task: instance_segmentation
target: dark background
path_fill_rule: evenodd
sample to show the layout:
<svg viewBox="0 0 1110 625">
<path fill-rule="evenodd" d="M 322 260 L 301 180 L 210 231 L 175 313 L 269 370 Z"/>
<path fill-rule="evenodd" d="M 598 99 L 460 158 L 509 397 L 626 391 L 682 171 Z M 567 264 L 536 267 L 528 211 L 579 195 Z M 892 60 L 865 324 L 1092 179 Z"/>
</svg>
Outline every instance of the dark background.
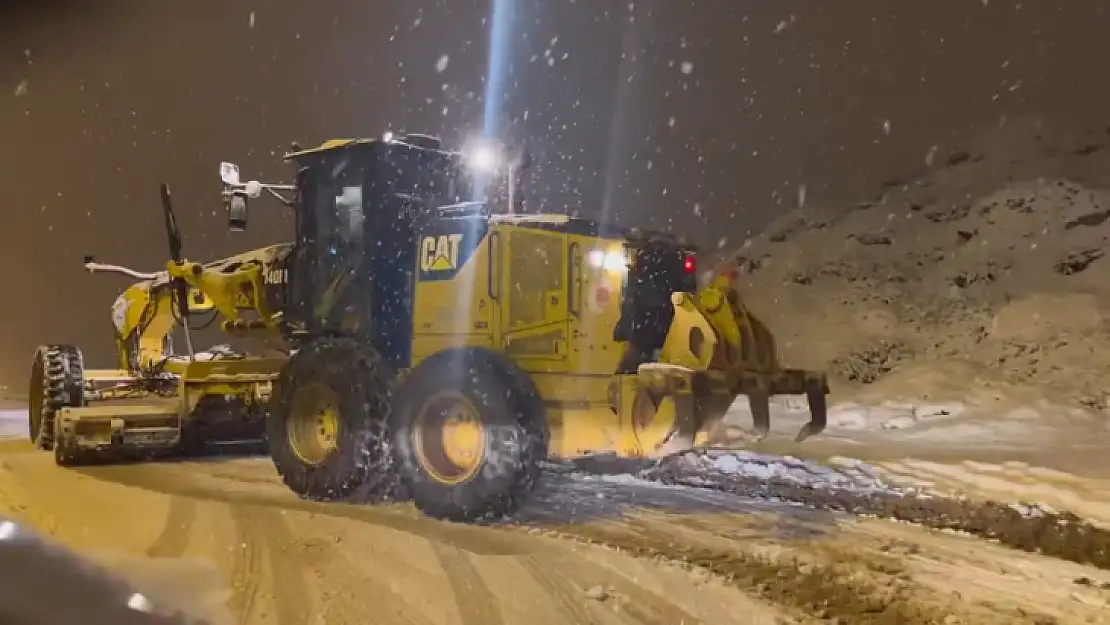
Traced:
<svg viewBox="0 0 1110 625">
<path fill-rule="evenodd" d="M 1099 0 L 933 0 L 868 0 L 745 2 L 725 0 L 516 0 L 504 131 L 537 155 L 532 207 L 575 211 L 678 232 L 709 248 L 736 245 L 797 202 L 797 188 L 804 183 L 810 202 L 850 201 L 873 193 L 882 179 L 920 169 L 931 146 L 954 150 L 972 129 L 1022 114 L 1080 126 L 1110 123 L 1110 22 Z M 287 238 L 289 222 L 276 203 L 255 202 L 250 233 L 228 233 L 218 197 L 218 161 L 238 161 L 246 177 L 289 179 L 279 154 L 295 139 L 307 144 L 334 136 L 375 135 L 388 128 L 437 133 L 453 143 L 481 126 L 490 9 L 487 0 L 297 1 L 44 0 L 0 5 L 0 280 L 0 381 L 21 389 L 34 345 L 44 342 L 80 342 L 92 366 L 111 364 L 110 303 L 129 280 L 83 274 L 82 255 L 151 270 L 160 268 L 167 252 L 156 195 L 159 181 L 172 183 L 190 256 L 202 261 Z M 436 72 L 437 59 L 449 54 L 446 71 Z"/>
</svg>

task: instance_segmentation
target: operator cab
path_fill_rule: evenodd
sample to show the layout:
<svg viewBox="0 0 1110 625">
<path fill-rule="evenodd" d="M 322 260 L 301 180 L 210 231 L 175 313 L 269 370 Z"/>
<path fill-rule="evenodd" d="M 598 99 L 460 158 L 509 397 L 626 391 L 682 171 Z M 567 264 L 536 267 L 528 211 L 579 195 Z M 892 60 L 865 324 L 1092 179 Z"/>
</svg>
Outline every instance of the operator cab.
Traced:
<svg viewBox="0 0 1110 625">
<path fill-rule="evenodd" d="M 440 141 L 431 136 L 411 134 L 396 136 L 388 133 L 379 139 L 336 139 L 307 150 L 296 148 L 284 157 L 298 166 L 295 185 L 287 186 L 240 182 L 236 166 L 224 163 L 221 170 L 230 229 L 243 230 L 247 222 L 246 200 L 267 190 L 295 209 L 295 251 L 286 259 L 288 282 L 283 299 L 283 318 L 290 336 L 349 335 L 368 342 L 394 367 L 407 367 L 411 361 L 412 309 L 421 233 L 439 218 L 452 217 L 485 221 L 492 207 L 508 207 L 519 203 L 519 195 L 512 192 L 516 181 L 495 163 L 485 161 L 496 152 L 479 150 L 477 163 L 474 156 L 442 149 Z"/>
</svg>

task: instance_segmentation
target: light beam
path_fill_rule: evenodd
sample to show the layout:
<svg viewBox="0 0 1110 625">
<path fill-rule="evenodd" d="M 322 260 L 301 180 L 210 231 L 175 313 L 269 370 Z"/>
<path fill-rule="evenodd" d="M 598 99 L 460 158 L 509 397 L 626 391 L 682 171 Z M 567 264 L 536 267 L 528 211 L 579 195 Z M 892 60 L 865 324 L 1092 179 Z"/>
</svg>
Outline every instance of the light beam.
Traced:
<svg viewBox="0 0 1110 625">
<path fill-rule="evenodd" d="M 508 72 L 508 62 L 510 43 L 510 31 L 512 19 L 512 0 L 491 0 L 492 9 L 491 20 L 489 54 L 484 103 L 484 129 L 486 137 L 491 139 L 496 138 L 501 128 L 504 105 L 506 100 L 505 83 Z"/>
</svg>

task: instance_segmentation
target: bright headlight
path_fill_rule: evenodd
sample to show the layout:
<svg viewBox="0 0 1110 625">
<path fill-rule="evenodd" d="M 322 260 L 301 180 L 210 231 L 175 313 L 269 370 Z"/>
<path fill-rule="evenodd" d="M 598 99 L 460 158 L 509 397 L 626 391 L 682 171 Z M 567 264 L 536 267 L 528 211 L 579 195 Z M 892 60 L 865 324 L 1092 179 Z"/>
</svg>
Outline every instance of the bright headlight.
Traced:
<svg viewBox="0 0 1110 625">
<path fill-rule="evenodd" d="M 463 152 L 467 165 L 474 170 L 482 172 L 491 173 L 500 168 L 503 164 L 503 156 L 500 150 L 495 146 L 489 143 L 483 142 L 476 142 L 469 146 Z"/>
<path fill-rule="evenodd" d="M 147 597 L 140 593 L 133 593 L 129 598 L 127 605 L 133 610 L 148 613 L 153 611 L 153 606 Z"/>
<path fill-rule="evenodd" d="M 607 252 L 602 250 L 595 249 L 588 252 L 587 259 L 591 266 L 614 272 L 620 272 L 627 270 L 627 261 L 623 253 L 618 251 L 611 251 Z"/>
</svg>

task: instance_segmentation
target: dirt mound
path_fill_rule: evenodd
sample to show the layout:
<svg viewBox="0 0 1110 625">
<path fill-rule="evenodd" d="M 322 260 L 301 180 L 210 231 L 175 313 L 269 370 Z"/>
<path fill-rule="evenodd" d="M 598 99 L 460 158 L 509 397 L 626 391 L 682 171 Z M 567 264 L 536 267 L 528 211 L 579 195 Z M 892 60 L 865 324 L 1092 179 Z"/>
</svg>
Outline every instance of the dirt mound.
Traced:
<svg viewBox="0 0 1110 625">
<path fill-rule="evenodd" d="M 1023 119 L 970 138 L 968 150 L 930 150 L 917 177 L 888 181 L 874 198 L 846 207 L 806 206 L 804 189 L 799 191 L 801 207 L 787 214 L 725 261 L 741 268 L 738 286 L 753 312 L 773 322 L 785 362 L 829 370 L 839 381 L 838 388 L 859 391 L 880 383 L 896 394 L 928 399 L 975 381 L 980 388 L 993 387 L 1000 396 L 1032 392 L 1036 399 L 1101 411 L 1108 405 L 1104 375 L 1110 368 L 1110 258 L 1110 142 L 1107 131 L 1066 134 Z"/>
</svg>

